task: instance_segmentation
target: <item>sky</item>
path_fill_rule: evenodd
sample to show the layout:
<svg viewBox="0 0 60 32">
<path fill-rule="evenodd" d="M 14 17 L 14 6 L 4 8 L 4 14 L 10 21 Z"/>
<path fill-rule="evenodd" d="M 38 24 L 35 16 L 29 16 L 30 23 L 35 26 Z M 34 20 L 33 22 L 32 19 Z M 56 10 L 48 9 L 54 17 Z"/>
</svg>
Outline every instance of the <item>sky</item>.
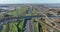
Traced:
<svg viewBox="0 0 60 32">
<path fill-rule="evenodd" d="M 0 0 L 0 4 L 19 4 L 23 3 L 23 4 L 27 3 L 34 4 L 46 3 L 60 3 L 60 0 Z"/>
</svg>

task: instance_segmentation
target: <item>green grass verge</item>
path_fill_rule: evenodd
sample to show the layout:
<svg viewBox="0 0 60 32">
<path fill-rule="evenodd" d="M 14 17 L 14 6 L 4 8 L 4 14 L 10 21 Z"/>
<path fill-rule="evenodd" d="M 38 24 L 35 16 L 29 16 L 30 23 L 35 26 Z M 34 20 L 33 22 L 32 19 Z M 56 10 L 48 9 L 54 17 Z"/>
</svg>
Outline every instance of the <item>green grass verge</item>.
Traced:
<svg viewBox="0 0 60 32">
<path fill-rule="evenodd" d="M 35 18 L 31 19 L 33 20 L 34 31 L 36 32 L 40 32 L 38 30 L 38 22 L 36 20 L 35 22 Z"/>
<path fill-rule="evenodd" d="M 0 32 L 6 32 L 7 26 L 8 25 L 3 25 L 3 30 Z"/>
<path fill-rule="evenodd" d="M 16 24 L 14 23 L 9 23 L 9 28 L 10 26 L 9 32 L 18 32 L 17 29 Z"/>
<path fill-rule="evenodd" d="M 18 27 L 22 30 L 20 31 L 22 32 L 23 24 L 24 24 L 24 20 L 23 20 L 19 23 Z"/>
</svg>

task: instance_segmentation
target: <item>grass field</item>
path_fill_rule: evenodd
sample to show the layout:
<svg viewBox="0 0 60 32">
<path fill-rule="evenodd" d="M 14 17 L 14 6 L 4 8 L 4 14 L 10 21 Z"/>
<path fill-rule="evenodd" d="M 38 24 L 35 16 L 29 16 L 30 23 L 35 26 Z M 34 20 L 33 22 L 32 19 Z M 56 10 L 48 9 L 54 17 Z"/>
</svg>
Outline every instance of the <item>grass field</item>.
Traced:
<svg viewBox="0 0 60 32">
<path fill-rule="evenodd" d="M 19 23 L 18 27 L 22 30 L 19 32 L 22 32 L 23 24 L 24 24 L 24 20 L 23 20 Z"/>
<path fill-rule="evenodd" d="M 6 32 L 7 26 L 8 25 L 3 25 L 3 30 L 0 32 Z"/>
<path fill-rule="evenodd" d="M 9 23 L 9 28 L 10 26 L 9 32 L 19 32 L 17 30 L 16 23 Z"/>
<path fill-rule="evenodd" d="M 22 16 L 26 14 L 27 8 L 28 7 L 19 7 L 21 8 L 16 8 L 15 11 L 9 12 L 7 14 L 15 16 Z"/>
<path fill-rule="evenodd" d="M 31 19 L 33 20 L 34 31 L 36 32 L 40 32 L 38 30 L 38 22 L 35 20 L 36 18 Z"/>
</svg>

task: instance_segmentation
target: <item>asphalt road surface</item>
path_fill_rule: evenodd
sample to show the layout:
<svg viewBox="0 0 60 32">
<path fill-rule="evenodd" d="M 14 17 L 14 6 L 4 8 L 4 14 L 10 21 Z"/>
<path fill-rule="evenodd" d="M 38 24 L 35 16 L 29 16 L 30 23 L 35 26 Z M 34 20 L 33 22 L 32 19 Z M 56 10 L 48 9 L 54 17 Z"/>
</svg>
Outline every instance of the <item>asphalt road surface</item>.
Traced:
<svg viewBox="0 0 60 32">
<path fill-rule="evenodd" d="M 23 28 L 23 32 L 34 32 L 33 25 L 33 21 L 30 19 L 25 19 L 24 22 Z"/>
<path fill-rule="evenodd" d="M 33 18 L 41 18 L 46 16 L 23 16 L 21 17 L 15 17 L 5 18 L 1 20 L 0 19 L 0 24 L 9 22 L 14 21 L 18 20 L 17 19 L 21 20 L 22 19 Z M 60 18 L 60 16 L 47 16 L 50 18 Z"/>
<path fill-rule="evenodd" d="M 45 16 L 23 16 L 25 17 L 21 16 L 23 17 L 15 17 L 5 18 L 1 20 L 0 21 L 0 26 L 5 23 L 5 24 L 12 21 L 17 21 L 17 19 L 21 20 L 22 19 L 34 18 L 35 17 L 36 18 L 40 18 Z M 60 16 L 47 16 L 50 18 L 60 18 Z M 2 28 L 1 27 L 1 29 L 2 29 Z"/>
</svg>

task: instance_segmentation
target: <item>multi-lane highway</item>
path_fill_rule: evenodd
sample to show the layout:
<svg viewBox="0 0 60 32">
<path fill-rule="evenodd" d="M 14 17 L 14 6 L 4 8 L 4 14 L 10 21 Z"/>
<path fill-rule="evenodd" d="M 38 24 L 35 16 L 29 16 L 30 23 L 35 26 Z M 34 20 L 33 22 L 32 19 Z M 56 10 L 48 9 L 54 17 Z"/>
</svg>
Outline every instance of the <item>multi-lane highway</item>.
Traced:
<svg viewBox="0 0 60 32">
<path fill-rule="evenodd" d="M 23 28 L 24 31 L 23 32 L 34 32 L 33 25 L 33 21 L 31 19 L 30 17 L 30 19 L 26 19 L 26 21 L 24 21 L 25 24 Z M 28 9 L 28 14 L 31 14 L 32 12 L 32 7 L 31 5 Z M 26 30 L 24 30 L 24 29 L 25 29 Z"/>
<path fill-rule="evenodd" d="M 33 22 L 34 21 L 29 20 L 29 18 L 36 18 L 34 17 L 39 18 L 45 17 L 45 18 L 47 17 L 43 16 L 39 15 L 41 16 L 27 16 L 17 17 L 13 17 L 5 18 L 1 20 L 0 21 L 0 28 L 1 26 L 1 25 L 5 23 L 5 24 L 12 21 L 15 21 L 23 19 L 28 19 L 27 22 L 28 23 L 24 23 L 27 25 L 23 28 L 25 29 L 24 32 L 34 32 L 33 25 L 32 26 Z M 48 16 L 48 18 L 60 18 L 60 16 Z M 32 10 L 29 8 L 28 10 L 28 14 L 30 14 Z M 2 28 L 1 27 L 1 29 L 2 29 Z"/>
<path fill-rule="evenodd" d="M 0 24 L 3 23 L 9 22 L 12 21 L 16 21 L 17 19 L 21 20 L 22 19 L 33 18 L 37 18 L 46 17 L 44 16 L 23 16 L 21 17 L 15 17 L 5 18 L 1 20 L 0 19 Z M 48 16 L 48 18 L 60 18 L 60 16 Z"/>
<path fill-rule="evenodd" d="M 24 22 L 23 28 L 23 32 L 34 32 L 33 26 L 33 22 L 31 18 L 27 19 L 25 19 Z"/>
<path fill-rule="evenodd" d="M 5 18 L 1 20 L 0 21 L 0 25 L 5 24 L 3 23 L 7 23 L 13 21 L 17 21 L 17 19 L 21 20 L 22 19 L 34 18 L 36 17 L 37 18 L 46 17 L 44 16 L 23 16 L 25 17 L 21 16 L 23 17 L 15 17 Z M 47 16 L 50 18 L 60 18 L 60 16 Z"/>
</svg>

